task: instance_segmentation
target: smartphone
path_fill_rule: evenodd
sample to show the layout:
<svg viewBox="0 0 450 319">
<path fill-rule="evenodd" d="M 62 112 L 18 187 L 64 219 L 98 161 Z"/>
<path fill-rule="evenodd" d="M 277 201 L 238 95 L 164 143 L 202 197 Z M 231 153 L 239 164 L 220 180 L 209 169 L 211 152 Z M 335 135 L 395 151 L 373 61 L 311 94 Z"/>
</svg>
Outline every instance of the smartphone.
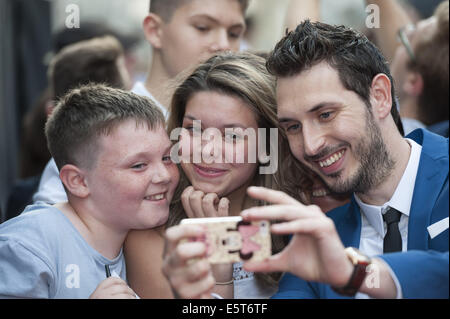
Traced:
<svg viewBox="0 0 450 319">
<path fill-rule="evenodd" d="M 231 217 L 203 218 L 193 218 L 183 219 L 180 224 L 195 224 L 203 226 L 206 231 L 205 235 L 190 239 L 186 241 L 199 241 L 204 242 L 207 248 L 207 258 L 211 264 L 232 263 L 243 261 L 262 261 L 271 256 L 271 246 L 270 221 L 260 221 L 246 222 L 239 216 Z"/>
</svg>

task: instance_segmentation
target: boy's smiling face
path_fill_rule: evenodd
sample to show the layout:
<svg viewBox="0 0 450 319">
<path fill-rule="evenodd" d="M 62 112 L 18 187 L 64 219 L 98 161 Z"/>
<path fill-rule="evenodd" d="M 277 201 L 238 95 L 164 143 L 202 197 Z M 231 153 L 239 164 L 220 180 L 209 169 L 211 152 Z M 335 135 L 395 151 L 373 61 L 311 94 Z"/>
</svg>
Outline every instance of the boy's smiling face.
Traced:
<svg viewBox="0 0 450 319">
<path fill-rule="evenodd" d="M 97 218 L 107 225 L 119 230 L 140 229 L 151 228 L 164 224 L 168 218 L 170 202 L 179 179 L 179 174 L 176 165 L 170 160 L 170 149 L 172 145 L 164 128 L 160 126 L 150 130 L 146 123 L 137 124 L 135 120 L 128 120 L 119 124 L 107 135 L 103 135 L 98 138 L 98 152 L 93 167 L 87 171 L 86 180 L 89 190 L 89 197 Z"/>
</svg>

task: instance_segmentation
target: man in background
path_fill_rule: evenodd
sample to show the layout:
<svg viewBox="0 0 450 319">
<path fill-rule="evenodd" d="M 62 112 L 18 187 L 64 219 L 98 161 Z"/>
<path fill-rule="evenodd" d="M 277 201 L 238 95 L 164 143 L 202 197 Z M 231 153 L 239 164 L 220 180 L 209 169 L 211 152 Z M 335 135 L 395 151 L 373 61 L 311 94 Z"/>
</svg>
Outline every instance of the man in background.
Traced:
<svg viewBox="0 0 450 319">
<path fill-rule="evenodd" d="M 145 83 L 137 82 L 131 90 L 135 93 L 152 98 L 159 105 L 166 117 L 168 110 L 172 93 L 170 82 L 182 71 L 197 64 L 222 51 L 238 51 L 245 31 L 245 14 L 248 4 L 248 0 L 151 0 L 149 13 L 142 23 L 145 36 L 152 48 L 152 57 L 147 78 Z"/>
<path fill-rule="evenodd" d="M 123 49 L 120 43 L 110 35 L 105 37 L 82 41 L 67 46 L 63 49 L 53 58 L 49 68 L 49 78 L 53 91 L 53 95 L 55 99 L 62 98 L 69 90 L 81 85 L 89 83 L 102 83 L 115 88 L 128 89 L 132 86 L 129 74 L 125 66 Z M 51 204 L 67 200 L 65 192 L 59 177 L 59 172 L 53 159 L 52 158 L 47 165 L 41 178 L 38 191 L 33 197 L 33 202 L 43 202 Z M 48 114 L 52 111 L 50 106 Z"/>
<path fill-rule="evenodd" d="M 442 1 L 432 17 L 420 21 L 416 24 L 412 24 L 405 10 L 397 1 L 367 0 L 367 4 L 376 4 L 380 9 L 381 27 L 374 30 L 377 41 L 381 49 L 391 63 L 392 74 L 395 80 L 400 104 L 400 111 L 406 134 L 417 128 L 422 128 L 426 127 L 430 130 L 448 138 L 449 121 L 449 93 L 448 89 L 449 83 L 449 1 Z"/>
</svg>

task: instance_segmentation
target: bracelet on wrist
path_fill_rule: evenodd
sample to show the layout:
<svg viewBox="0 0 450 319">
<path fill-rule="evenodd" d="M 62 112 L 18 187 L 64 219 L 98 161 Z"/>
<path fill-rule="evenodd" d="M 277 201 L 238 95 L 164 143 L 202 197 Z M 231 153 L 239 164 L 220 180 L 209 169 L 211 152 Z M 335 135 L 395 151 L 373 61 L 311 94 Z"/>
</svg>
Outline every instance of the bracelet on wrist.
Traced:
<svg viewBox="0 0 450 319">
<path fill-rule="evenodd" d="M 233 284 L 234 280 L 234 279 L 229 280 L 231 281 L 221 282 L 217 282 L 217 280 L 215 284 L 218 285 L 229 285 Z"/>
</svg>

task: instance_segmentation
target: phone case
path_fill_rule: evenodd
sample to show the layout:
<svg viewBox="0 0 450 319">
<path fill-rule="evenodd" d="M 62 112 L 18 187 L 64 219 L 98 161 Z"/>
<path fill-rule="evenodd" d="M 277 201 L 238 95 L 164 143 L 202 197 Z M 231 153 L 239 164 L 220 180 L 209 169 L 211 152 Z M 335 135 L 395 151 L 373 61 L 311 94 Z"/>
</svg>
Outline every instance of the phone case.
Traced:
<svg viewBox="0 0 450 319">
<path fill-rule="evenodd" d="M 206 235 L 204 236 L 190 239 L 189 241 L 201 241 L 205 243 L 207 248 L 207 258 L 211 264 L 229 263 L 233 263 L 241 261 L 263 261 L 271 255 L 271 245 L 270 222 L 264 221 L 244 222 L 241 217 L 196 218 L 183 219 L 180 224 L 197 224 L 206 227 Z"/>
</svg>

